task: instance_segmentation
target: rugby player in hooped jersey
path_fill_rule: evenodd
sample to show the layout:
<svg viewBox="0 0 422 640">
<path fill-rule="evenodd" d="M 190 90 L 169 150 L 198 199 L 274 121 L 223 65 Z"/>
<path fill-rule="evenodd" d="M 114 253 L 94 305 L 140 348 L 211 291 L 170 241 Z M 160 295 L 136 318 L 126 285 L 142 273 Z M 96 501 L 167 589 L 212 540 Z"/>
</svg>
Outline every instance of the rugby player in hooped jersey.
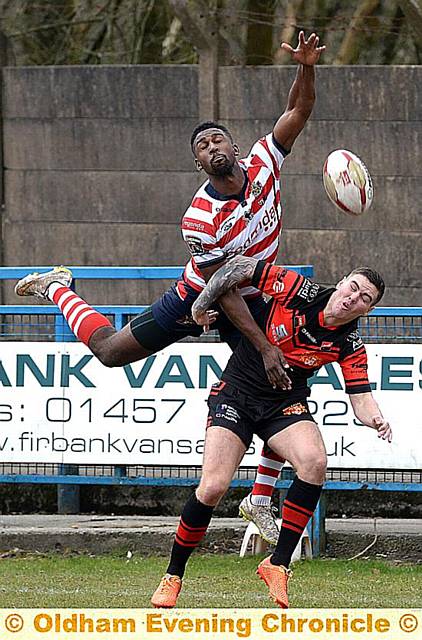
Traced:
<svg viewBox="0 0 422 640">
<path fill-rule="evenodd" d="M 209 409 L 201 481 L 195 493 L 188 500 L 182 512 L 167 571 L 151 600 L 153 605 L 159 607 L 175 607 L 188 558 L 205 534 L 215 507 L 229 487 L 233 475 L 251 442 L 255 433 L 278 454 L 290 462 L 297 474 L 288 490 L 282 509 L 282 525 L 274 553 L 259 564 L 257 572 L 267 585 L 272 599 L 283 608 L 288 608 L 287 586 L 290 575 L 289 565 L 294 550 L 317 504 L 325 477 L 327 458 L 323 440 L 307 404 L 309 393 L 308 380 L 324 363 L 339 362 L 354 413 L 359 421 L 377 431 L 379 437 L 391 443 L 392 431 L 373 396 L 368 378 L 366 352 L 357 328 L 358 318 L 368 313 L 380 300 L 384 292 L 384 282 L 378 273 L 367 267 L 356 268 L 334 288 L 326 288 L 284 268 L 243 256 L 237 256 L 223 266 L 211 279 L 192 307 L 194 320 L 203 326 L 214 320 L 215 314 L 208 315 L 209 307 L 227 291 L 241 283 L 248 283 L 272 297 L 256 319 L 269 340 L 282 351 L 290 367 L 291 388 L 287 390 L 274 388 L 269 382 L 261 359 L 251 341 L 243 336 L 234 351 L 218 384 L 213 386 L 208 401 Z M 235 313 L 229 317 L 242 332 L 245 319 Z"/>
<path fill-rule="evenodd" d="M 109 320 L 94 310 L 70 289 L 71 273 L 62 267 L 46 274 L 32 274 L 17 283 L 15 290 L 20 295 L 36 295 L 50 300 L 58 305 L 76 336 L 87 345 L 97 358 L 106 366 L 122 366 L 147 357 L 188 335 L 199 335 L 203 330 L 191 320 L 191 306 L 213 273 L 230 257 L 239 253 L 273 263 L 277 254 L 282 223 L 281 216 L 279 175 L 284 159 L 309 118 L 315 101 L 314 80 L 314 67 L 325 47 L 320 47 L 318 37 L 312 33 L 307 40 L 301 31 L 296 50 L 284 42 L 282 46 L 299 66 L 289 94 L 286 109 L 275 124 L 272 132 L 256 142 L 246 159 L 238 160 L 239 151 L 227 129 L 216 123 L 202 123 L 192 133 L 191 145 L 197 168 L 204 171 L 208 179 L 195 195 L 182 220 L 182 233 L 192 256 L 181 279 L 147 310 L 118 332 L 110 324 Z M 234 348 L 241 335 L 227 318 L 227 314 L 236 313 L 244 318 L 243 330 L 260 353 L 271 385 L 289 389 L 290 383 L 282 353 L 269 342 L 254 321 L 264 305 L 262 295 L 252 286 L 236 292 L 227 292 L 219 301 L 220 314 L 215 325 L 222 339 Z M 283 462 L 269 451 L 262 458 L 251 497 L 245 498 L 240 507 L 243 516 L 256 522 L 264 538 L 271 543 L 276 543 L 278 532 L 270 506 L 271 494 Z"/>
</svg>

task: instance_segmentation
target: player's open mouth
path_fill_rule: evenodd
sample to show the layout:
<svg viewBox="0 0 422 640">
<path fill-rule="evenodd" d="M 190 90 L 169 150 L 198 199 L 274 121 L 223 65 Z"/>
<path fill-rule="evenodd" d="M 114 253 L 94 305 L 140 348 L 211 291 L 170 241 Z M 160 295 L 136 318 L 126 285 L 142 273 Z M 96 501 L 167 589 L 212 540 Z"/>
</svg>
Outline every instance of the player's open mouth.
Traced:
<svg viewBox="0 0 422 640">
<path fill-rule="evenodd" d="M 226 161 L 226 156 L 224 155 L 219 154 L 219 155 L 214 156 L 211 161 L 211 164 L 221 164 L 221 163 Z"/>
</svg>

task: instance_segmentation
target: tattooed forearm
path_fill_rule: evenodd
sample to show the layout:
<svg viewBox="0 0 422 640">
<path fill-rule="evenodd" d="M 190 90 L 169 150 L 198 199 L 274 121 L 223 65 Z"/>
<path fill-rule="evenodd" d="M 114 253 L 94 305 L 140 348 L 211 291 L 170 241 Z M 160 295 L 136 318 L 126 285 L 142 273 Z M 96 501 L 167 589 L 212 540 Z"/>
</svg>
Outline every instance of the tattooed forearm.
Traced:
<svg viewBox="0 0 422 640">
<path fill-rule="evenodd" d="M 204 289 L 196 300 L 192 308 L 193 314 L 203 312 L 210 308 L 213 302 L 239 283 L 252 278 L 257 263 L 256 259 L 243 256 L 236 256 L 221 267 L 210 279 Z"/>
</svg>

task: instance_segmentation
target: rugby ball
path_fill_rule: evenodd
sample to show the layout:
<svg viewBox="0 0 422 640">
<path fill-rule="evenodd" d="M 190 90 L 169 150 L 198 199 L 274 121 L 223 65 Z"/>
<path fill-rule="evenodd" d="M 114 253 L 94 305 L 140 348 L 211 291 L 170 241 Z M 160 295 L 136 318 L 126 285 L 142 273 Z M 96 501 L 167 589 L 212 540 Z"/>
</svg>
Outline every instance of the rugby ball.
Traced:
<svg viewBox="0 0 422 640">
<path fill-rule="evenodd" d="M 323 168 L 323 181 L 325 190 L 332 203 L 341 210 L 349 214 L 357 216 L 368 210 L 372 203 L 373 197 L 373 188 L 371 176 L 364 163 L 354 154 L 347 150 L 341 149 L 331 152 L 325 161 Z"/>
</svg>

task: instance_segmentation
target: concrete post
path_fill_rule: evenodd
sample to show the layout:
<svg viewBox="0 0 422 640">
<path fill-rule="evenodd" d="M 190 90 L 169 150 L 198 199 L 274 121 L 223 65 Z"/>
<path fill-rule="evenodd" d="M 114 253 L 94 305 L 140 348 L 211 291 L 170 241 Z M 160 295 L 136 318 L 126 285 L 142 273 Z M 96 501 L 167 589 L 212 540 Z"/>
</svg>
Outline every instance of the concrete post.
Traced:
<svg viewBox="0 0 422 640">
<path fill-rule="evenodd" d="M 3 100 L 2 102 L 4 81 L 3 70 L 7 65 L 7 39 L 3 32 L 0 32 L 0 209 L 1 213 L 0 236 L 0 265 L 4 265 L 4 259 L 3 240 L 4 236 L 3 231 L 3 225 L 5 209 L 4 176 L 4 155 L 3 132 Z M 0 304 L 4 304 L 4 281 L 1 281 L 0 286 Z"/>
</svg>

